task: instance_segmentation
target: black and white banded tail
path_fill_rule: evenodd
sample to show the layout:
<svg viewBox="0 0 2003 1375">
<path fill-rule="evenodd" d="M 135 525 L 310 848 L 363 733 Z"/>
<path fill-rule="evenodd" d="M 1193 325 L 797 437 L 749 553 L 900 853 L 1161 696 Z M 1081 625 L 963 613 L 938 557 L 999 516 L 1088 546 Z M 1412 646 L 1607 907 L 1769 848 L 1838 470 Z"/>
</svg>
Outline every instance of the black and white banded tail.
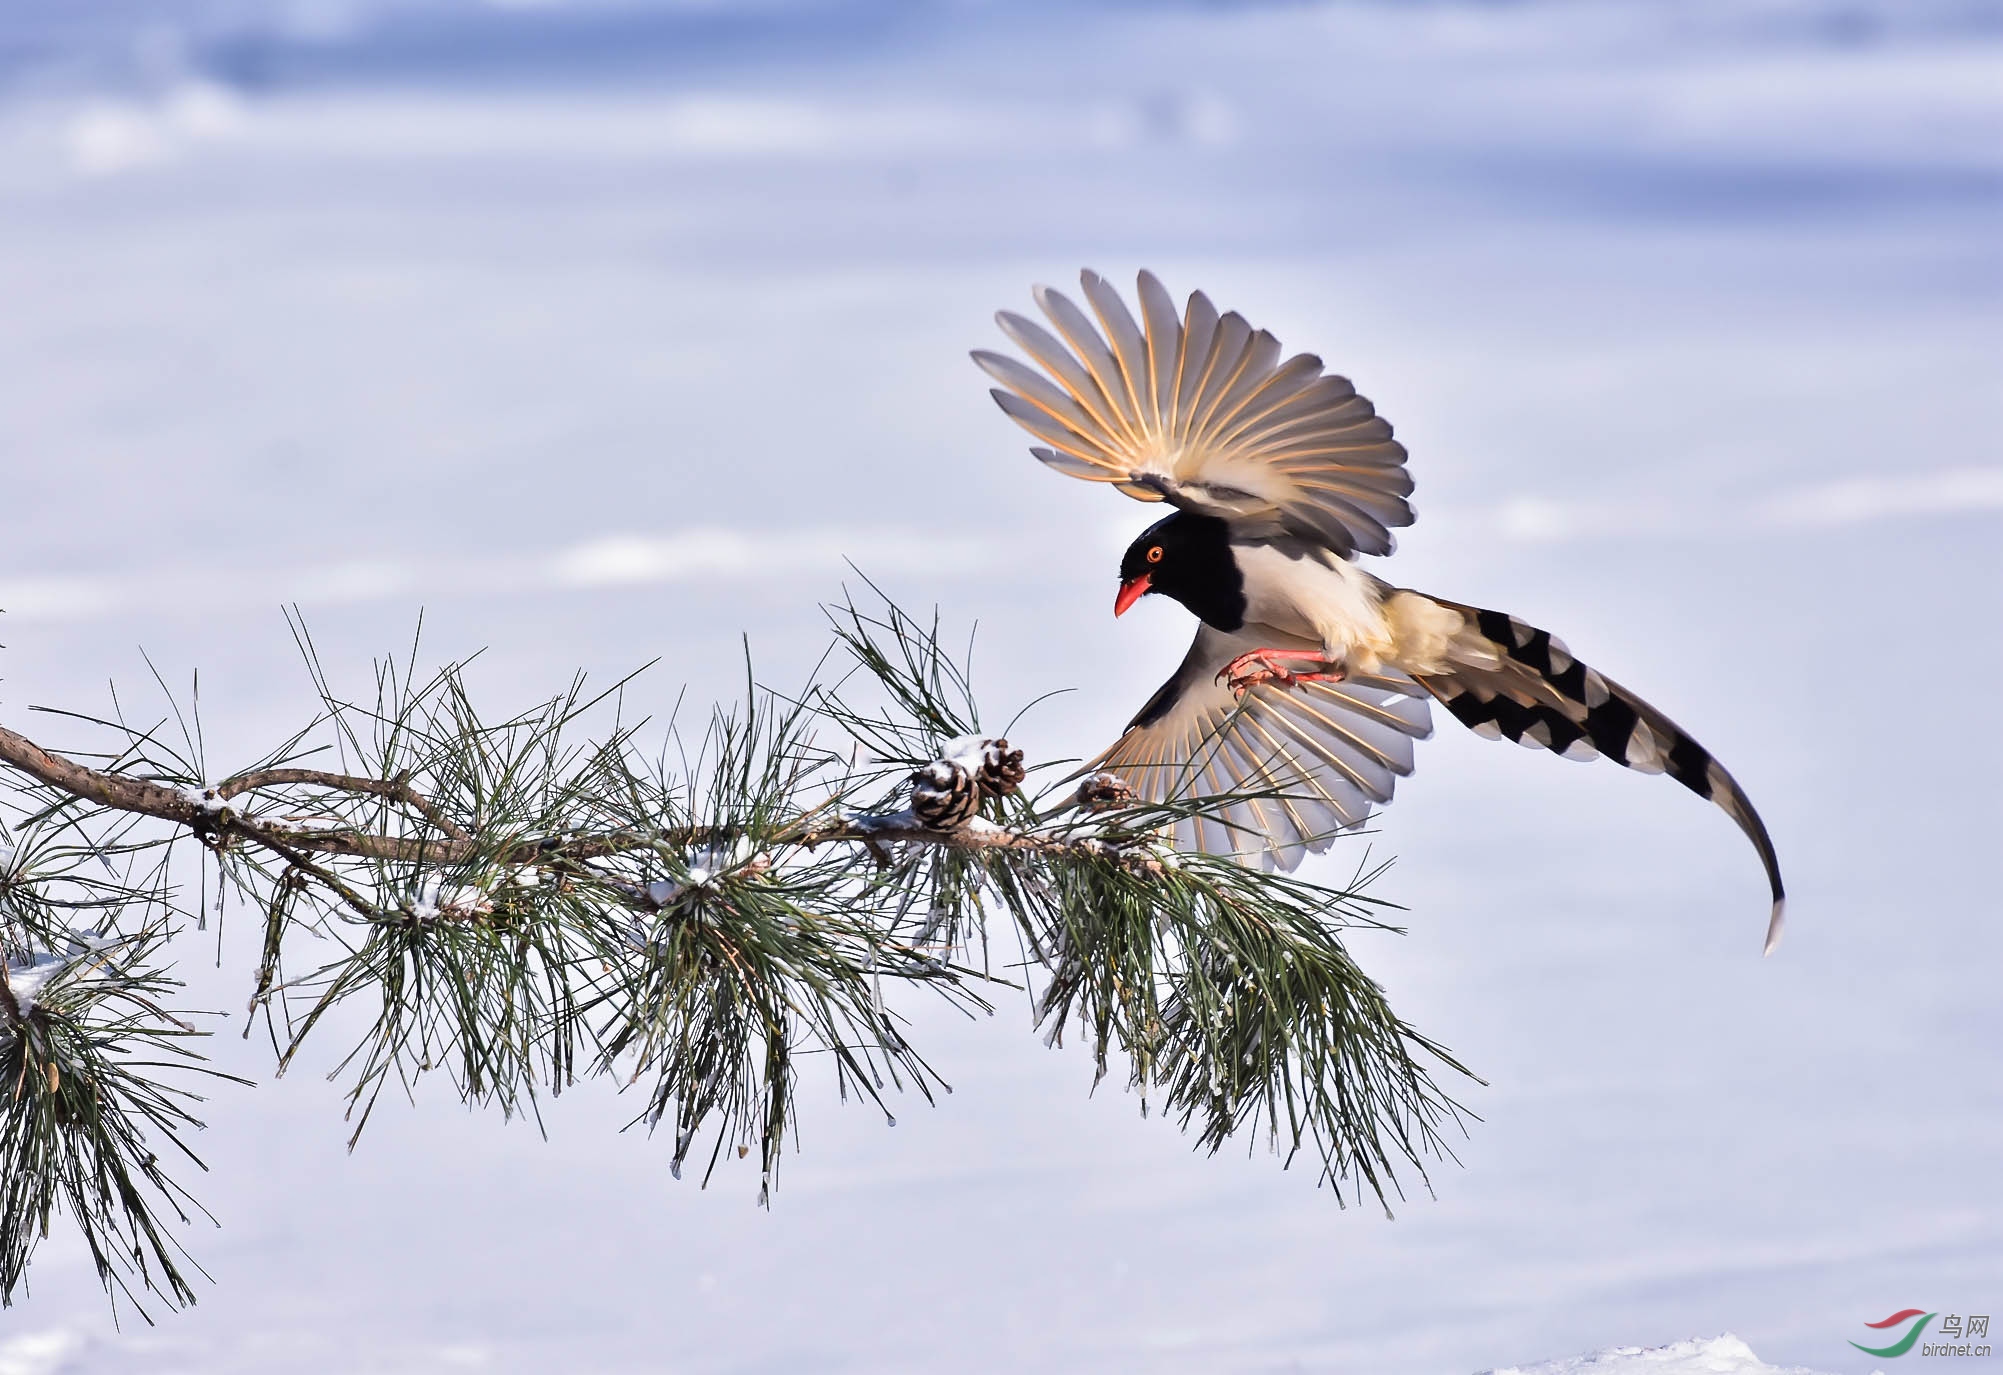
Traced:
<svg viewBox="0 0 2003 1375">
<path fill-rule="evenodd" d="M 1725 810 L 1755 846 L 1770 882 L 1773 903 L 1764 949 L 1770 955 L 1780 939 L 1784 909 L 1784 890 L 1775 853 L 1763 822 L 1738 783 L 1704 747 L 1649 703 L 1576 659 L 1559 639 L 1514 617 L 1431 598 L 1462 616 L 1464 624 L 1448 645 L 1445 673 L 1413 675 L 1452 715 L 1479 734 L 1584 760 L 1602 756 L 1643 773 L 1663 773 Z"/>
</svg>

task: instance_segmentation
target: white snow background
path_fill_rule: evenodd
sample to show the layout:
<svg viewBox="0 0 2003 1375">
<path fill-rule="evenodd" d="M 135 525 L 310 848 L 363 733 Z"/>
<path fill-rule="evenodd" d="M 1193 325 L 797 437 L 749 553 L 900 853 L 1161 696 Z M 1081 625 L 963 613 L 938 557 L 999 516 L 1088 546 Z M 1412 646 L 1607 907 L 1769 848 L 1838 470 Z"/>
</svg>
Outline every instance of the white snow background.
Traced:
<svg viewBox="0 0 2003 1375">
<path fill-rule="evenodd" d="M 1357 380 L 1411 446 L 1420 515 L 1388 577 L 1529 618 L 1667 710 L 1729 764 L 1769 819 L 1791 886 L 1788 940 L 1763 962 L 1764 884 L 1729 822 L 1669 783 L 1482 742 L 1444 719 L 1378 833 L 1318 870 L 1339 879 L 1370 845 L 1411 931 L 1356 942 L 1402 1011 L 1490 1079 L 1462 1152 L 1386 1222 L 1257 1152 L 1206 1158 L 1109 1086 L 1090 1099 L 1087 1055 L 1043 1050 L 1019 1004 L 980 1024 L 927 1015 L 920 1038 L 956 1092 L 884 1120 L 813 1085 L 769 1215 L 753 1167 L 724 1165 L 709 1190 L 668 1178 L 668 1142 L 618 1132 L 630 1105 L 597 1088 L 548 1105 L 548 1135 L 459 1110 L 442 1087 L 382 1110 L 348 1157 L 328 1039 L 285 1081 L 231 1027 L 210 1049 L 260 1086 L 215 1093 L 198 1192 L 222 1222 L 189 1238 L 214 1280 L 192 1311 L 116 1331 L 80 1249 L 59 1232 L 0 1321 L 0 1371 L 1275 1371 L 1867 1371 L 1865 1323 L 1903 1307 L 1986 1313 L 2003 1306 L 2003 948 L 1995 883 L 2003 504 L 1998 247 L 2003 221 L 2003 9 L 1971 0 L 1230 6 L 690 5 L 9 0 L 0 37 L 0 720 L 48 735 L 26 704 L 102 707 L 107 678 L 142 693 L 142 644 L 177 684 L 199 667 L 211 758 L 224 770 L 305 720 L 309 695 L 277 608 L 296 599 L 349 683 L 424 622 L 438 656 L 492 646 L 474 680 L 496 709 L 649 660 L 660 708 L 734 691 L 742 633 L 775 683 L 806 671 L 850 557 L 912 604 L 979 628 L 974 664 L 990 713 L 1072 686 L 1016 732 L 1034 754 L 1080 754 L 1104 743 L 1180 656 L 1190 625 L 1172 604 L 1109 619 L 1118 549 L 1153 513 L 1039 468 L 965 353 L 1000 343 L 989 314 L 1084 266 L 1203 290 Z M 255 925 L 240 914 L 181 943 L 194 1006 L 242 1007 Z"/>
</svg>

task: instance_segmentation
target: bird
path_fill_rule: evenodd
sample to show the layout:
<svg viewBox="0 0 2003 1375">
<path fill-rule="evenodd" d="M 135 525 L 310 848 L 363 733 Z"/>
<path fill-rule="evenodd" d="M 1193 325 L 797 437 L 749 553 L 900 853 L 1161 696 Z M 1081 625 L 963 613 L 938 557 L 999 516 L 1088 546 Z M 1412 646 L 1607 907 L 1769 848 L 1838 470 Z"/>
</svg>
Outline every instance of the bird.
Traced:
<svg viewBox="0 0 2003 1375">
<path fill-rule="evenodd" d="M 1278 339 L 1194 292 L 1181 309 L 1151 271 L 1137 275 L 1138 320 L 1106 279 L 1087 269 L 1079 279 L 1090 314 L 1059 291 L 1040 285 L 1031 292 L 1049 327 L 1004 309 L 995 320 L 1029 362 L 983 348 L 972 353 L 1001 409 L 1038 441 L 1030 453 L 1053 470 L 1174 509 L 1135 538 L 1120 561 L 1116 617 L 1147 595 L 1169 597 L 1199 620 L 1188 655 L 1109 748 L 1085 765 L 1149 803 L 1218 799 L 1182 810 L 1174 829 L 1178 846 L 1287 872 L 1365 820 L 1413 767 L 1413 742 L 1431 735 L 1431 702 L 1477 733 L 1583 761 L 1602 756 L 1639 773 L 1663 773 L 1725 811 L 1756 849 L 1772 893 L 1764 953 L 1774 951 L 1782 932 L 1786 896 L 1772 840 L 1744 790 L 1710 752 L 1657 708 L 1575 656 L 1558 637 L 1517 617 L 1393 585 L 1359 566 L 1358 557 L 1392 554 L 1395 529 L 1414 523 L 1406 450 L 1370 402 L 1311 353 L 1285 357 Z"/>
</svg>

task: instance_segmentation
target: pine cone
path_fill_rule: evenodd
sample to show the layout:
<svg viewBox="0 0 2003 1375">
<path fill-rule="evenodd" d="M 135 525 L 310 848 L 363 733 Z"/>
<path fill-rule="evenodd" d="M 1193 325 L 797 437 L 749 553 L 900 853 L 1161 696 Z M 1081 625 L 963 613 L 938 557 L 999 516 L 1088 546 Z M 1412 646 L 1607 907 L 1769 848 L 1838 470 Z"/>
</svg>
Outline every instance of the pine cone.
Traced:
<svg viewBox="0 0 2003 1375">
<path fill-rule="evenodd" d="M 1000 797 L 1014 794 L 1027 774 L 1023 765 L 1024 753 L 1021 749 L 1010 750 L 1008 741 L 1003 738 L 982 741 L 980 765 L 976 777 L 982 792 L 989 796 Z"/>
<path fill-rule="evenodd" d="M 937 759 L 912 774 L 911 811 L 921 823 L 934 830 L 949 831 L 962 827 L 978 813 L 981 794 L 974 777 L 965 767 L 951 760 Z"/>
<path fill-rule="evenodd" d="M 1102 772 L 1093 775 L 1082 782 L 1077 793 L 1078 805 L 1087 812 L 1105 811 L 1129 805 L 1135 798 L 1134 789 L 1123 779 L 1113 774 Z"/>
</svg>

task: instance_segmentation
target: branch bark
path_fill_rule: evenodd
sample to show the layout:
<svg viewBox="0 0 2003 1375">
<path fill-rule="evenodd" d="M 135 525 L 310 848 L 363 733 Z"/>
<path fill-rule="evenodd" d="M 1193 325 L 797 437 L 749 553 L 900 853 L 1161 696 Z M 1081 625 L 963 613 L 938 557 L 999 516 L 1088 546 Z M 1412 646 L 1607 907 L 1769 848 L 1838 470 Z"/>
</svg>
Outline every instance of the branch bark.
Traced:
<svg viewBox="0 0 2003 1375">
<path fill-rule="evenodd" d="M 404 773 L 390 779 L 373 779 L 302 768 L 271 768 L 237 775 L 217 786 L 215 790 L 218 800 L 227 801 L 246 792 L 287 785 L 304 785 L 378 796 L 404 803 L 455 840 L 471 842 L 472 836 L 442 813 L 433 802 L 411 788 L 409 773 Z"/>
<path fill-rule="evenodd" d="M 505 865 L 591 860 L 658 845 L 712 843 L 720 839 L 710 827 L 610 831 L 587 836 L 525 838 L 493 846 L 455 826 L 410 786 L 408 776 L 378 780 L 305 769 L 267 769 L 239 775 L 214 788 L 198 792 L 90 768 L 47 751 L 16 732 L 0 726 L 0 761 L 64 793 L 105 807 L 185 825 L 216 845 L 232 837 L 253 843 L 310 872 L 301 857 L 314 854 L 447 866 L 483 858 Z M 882 815 L 855 815 L 806 825 L 776 841 L 808 848 L 837 843 L 861 844 L 874 849 L 886 841 L 953 848 L 966 851 L 1019 850 L 1050 857 L 1112 860 L 1153 878 L 1162 874 L 1162 862 L 1144 849 L 1115 846 L 1095 837 L 1050 836 L 996 825 L 979 818 L 949 830 L 930 829 L 908 811 Z M 245 793 L 289 784 L 311 786 L 384 797 L 405 803 L 446 834 L 440 838 L 381 835 L 344 828 L 322 829 L 242 813 L 227 803 Z"/>
<path fill-rule="evenodd" d="M 0 726 L 0 759 L 46 784 L 84 800 L 128 812 L 142 814 L 193 826 L 206 809 L 183 791 L 149 781 L 96 771 L 49 753 L 16 732 Z"/>
</svg>

